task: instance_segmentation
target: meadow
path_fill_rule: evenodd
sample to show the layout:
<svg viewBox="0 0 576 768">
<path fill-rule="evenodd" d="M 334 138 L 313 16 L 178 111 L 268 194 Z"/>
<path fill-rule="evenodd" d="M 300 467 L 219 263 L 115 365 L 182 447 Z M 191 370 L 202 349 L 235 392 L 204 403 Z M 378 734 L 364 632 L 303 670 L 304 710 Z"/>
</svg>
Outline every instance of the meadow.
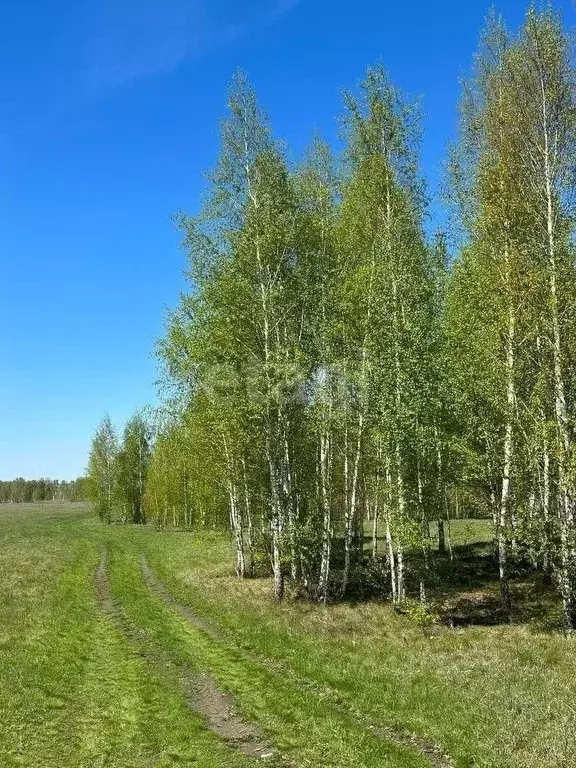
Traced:
<svg viewBox="0 0 576 768">
<path fill-rule="evenodd" d="M 559 607 L 551 603 L 547 614 L 519 614 L 512 623 L 454 625 L 439 617 L 437 623 L 425 623 L 410 612 L 399 613 L 386 601 L 377 599 L 324 606 L 292 598 L 279 605 L 272 600 L 269 578 L 238 580 L 231 571 L 230 539 L 216 532 L 157 531 L 151 526 L 101 525 L 86 504 L 45 504 L 0 506 L 0 765 L 4 767 L 137 768 L 177 766 L 308 766 L 473 767 L 556 768 L 573 766 L 576 743 L 576 640 L 548 627 Z M 457 557 L 466 562 L 466 548 L 480 546 L 486 529 L 481 521 L 455 521 L 452 532 Z M 451 602 L 475 605 L 494 588 L 477 573 L 468 586 L 460 582 Z M 532 589 L 517 578 L 515 591 Z"/>
</svg>

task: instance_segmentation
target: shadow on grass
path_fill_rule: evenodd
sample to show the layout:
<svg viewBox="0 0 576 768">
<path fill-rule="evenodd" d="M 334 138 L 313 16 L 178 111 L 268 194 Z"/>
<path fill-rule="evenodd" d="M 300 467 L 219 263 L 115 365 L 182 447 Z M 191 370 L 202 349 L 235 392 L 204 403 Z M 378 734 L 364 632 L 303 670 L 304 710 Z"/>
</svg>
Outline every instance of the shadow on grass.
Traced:
<svg viewBox="0 0 576 768">
<path fill-rule="evenodd" d="M 407 595 L 413 602 L 419 600 L 423 586 L 427 609 L 437 622 L 452 628 L 514 624 L 525 624 L 535 631 L 556 631 L 562 628 L 562 616 L 558 596 L 550 576 L 520 558 L 510 563 L 510 578 L 509 582 L 512 605 L 511 611 L 504 610 L 501 597 L 498 564 L 492 543 L 481 542 L 453 546 L 451 555 L 430 551 L 427 564 L 421 551 L 406 552 L 405 557 Z M 342 542 L 336 540 L 333 555 L 333 581 L 331 587 L 331 603 L 343 602 L 354 604 L 372 601 L 388 601 L 392 598 L 390 572 L 385 556 L 374 559 L 366 548 L 370 540 L 366 538 L 362 566 L 352 570 L 345 596 L 340 595 L 343 548 Z M 314 598 L 313 594 L 295 593 L 295 597 Z"/>
</svg>

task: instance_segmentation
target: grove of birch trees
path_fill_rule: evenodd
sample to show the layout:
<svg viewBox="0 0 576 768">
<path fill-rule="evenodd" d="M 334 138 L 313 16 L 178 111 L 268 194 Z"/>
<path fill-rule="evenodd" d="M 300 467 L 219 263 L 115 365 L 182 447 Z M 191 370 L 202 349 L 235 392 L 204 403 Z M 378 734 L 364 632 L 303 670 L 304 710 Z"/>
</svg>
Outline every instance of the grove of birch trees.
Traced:
<svg viewBox="0 0 576 768">
<path fill-rule="evenodd" d="M 424 596 L 447 545 L 446 525 L 452 516 L 488 517 L 493 523 L 503 611 L 511 611 L 510 571 L 518 562 L 547 573 L 561 596 L 566 628 L 576 626 L 575 422 L 576 290 L 574 193 L 576 189 L 576 82 L 568 38 L 553 12 L 530 9 L 520 32 L 512 36 L 495 15 L 489 18 L 470 78 L 463 84 L 458 141 L 448 156 L 446 186 L 453 216 L 448 233 L 433 233 L 419 161 L 420 122 L 417 108 L 392 84 L 382 66 L 369 69 L 361 86 L 343 96 L 343 152 L 337 153 L 317 135 L 300 163 L 290 163 L 250 85 L 241 73 L 233 81 L 221 133 L 221 149 L 202 211 L 179 219 L 189 260 L 189 287 L 170 316 L 159 352 L 171 390 L 159 411 L 139 504 L 126 496 L 122 502 L 135 522 L 154 521 L 157 525 L 231 527 L 238 577 L 271 573 L 277 600 L 283 598 L 286 581 L 299 593 L 323 602 L 358 595 L 376 573 L 385 579 L 391 599 L 400 605 L 410 596 Z M 115 480 L 101 483 L 102 517 L 118 495 Z M 114 434 L 99 437 L 120 469 Z M 93 444 L 93 462 L 105 466 L 108 454 Z"/>
<path fill-rule="evenodd" d="M 150 460 L 150 429 L 142 413 L 135 413 L 126 423 L 120 442 L 115 428 L 108 416 L 103 418 L 93 438 L 88 463 L 88 489 L 98 515 L 103 522 L 119 521 L 125 523 L 141 524 L 146 522 L 146 514 L 144 501 Z"/>
</svg>

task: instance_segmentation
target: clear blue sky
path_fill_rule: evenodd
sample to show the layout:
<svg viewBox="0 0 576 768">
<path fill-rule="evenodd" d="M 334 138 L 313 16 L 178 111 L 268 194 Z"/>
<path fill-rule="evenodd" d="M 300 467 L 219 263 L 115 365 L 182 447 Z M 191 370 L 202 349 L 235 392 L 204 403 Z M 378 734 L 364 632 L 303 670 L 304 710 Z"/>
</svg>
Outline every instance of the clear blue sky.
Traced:
<svg viewBox="0 0 576 768">
<path fill-rule="evenodd" d="M 205 173 L 217 154 L 217 122 L 223 113 L 227 83 L 238 65 L 251 77 L 280 137 L 299 154 L 315 127 L 332 140 L 336 137 L 342 87 L 357 84 L 366 66 L 382 59 L 396 83 L 414 95 L 423 95 L 424 124 L 423 167 L 432 189 L 438 182 L 446 145 L 454 134 L 459 76 L 468 69 L 489 4 L 481 0 L 402 0 L 82 0 L 26 0 L 0 3 L 0 68 L 3 74 L 0 95 L 0 478 L 49 476 L 67 479 L 83 472 L 91 435 L 105 410 L 120 425 L 132 409 L 155 402 L 157 369 L 152 352 L 167 310 L 177 299 L 186 262 L 170 219 L 172 212 L 197 208 Z M 526 0 L 501 0 L 495 5 L 514 27 L 521 22 Z M 576 21 L 573 0 L 556 0 L 568 26 Z"/>
</svg>

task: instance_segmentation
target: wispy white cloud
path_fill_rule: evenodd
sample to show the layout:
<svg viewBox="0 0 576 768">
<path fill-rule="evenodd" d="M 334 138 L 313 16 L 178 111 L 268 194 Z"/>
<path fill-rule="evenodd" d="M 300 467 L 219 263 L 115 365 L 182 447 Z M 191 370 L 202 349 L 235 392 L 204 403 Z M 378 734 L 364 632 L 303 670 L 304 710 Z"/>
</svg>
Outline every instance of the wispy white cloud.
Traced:
<svg viewBox="0 0 576 768">
<path fill-rule="evenodd" d="M 212 0 L 104 0 L 95 7 L 85 48 L 87 84 L 90 90 L 100 91 L 124 85 L 143 77 L 172 71 L 187 58 L 194 58 L 234 42 L 290 13 L 303 0 L 256 0 L 243 10 L 243 15 L 233 19 Z"/>
<path fill-rule="evenodd" d="M 13 141 L 40 132 L 73 114 L 79 106 L 94 103 L 113 91 L 150 76 L 171 73 L 185 60 L 198 58 L 208 53 L 234 44 L 283 19 L 305 0 L 244 0 L 234 3 L 229 0 L 84 0 L 71 12 L 67 0 L 50 0 L 54 3 L 52 34 L 47 35 L 38 45 L 36 40 L 23 40 L 19 48 L 21 59 L 26 65 L 19 68 L 20 77 L 18 89 L 14 87 L 5 100 L 7 105 L 0 128 L 0 162 L 9 152 Z"/>
<path fill-rule="evenodd" d="M 182 0 L 107 0 L 99 3 L 87 37 L 85 49 L 87 85 L 92 89 L 100 90 L 125 84 L 141 77 L 173 70 L 185 58 L 204 44 L 204 33 L 201 3 Z"/>
<path fill-rule="evenodd" d="M 280 16 L 288 13 L 295 9 L 303 0 L 277 0 L 274 12 L 276 16 Z"/>
</svg>

